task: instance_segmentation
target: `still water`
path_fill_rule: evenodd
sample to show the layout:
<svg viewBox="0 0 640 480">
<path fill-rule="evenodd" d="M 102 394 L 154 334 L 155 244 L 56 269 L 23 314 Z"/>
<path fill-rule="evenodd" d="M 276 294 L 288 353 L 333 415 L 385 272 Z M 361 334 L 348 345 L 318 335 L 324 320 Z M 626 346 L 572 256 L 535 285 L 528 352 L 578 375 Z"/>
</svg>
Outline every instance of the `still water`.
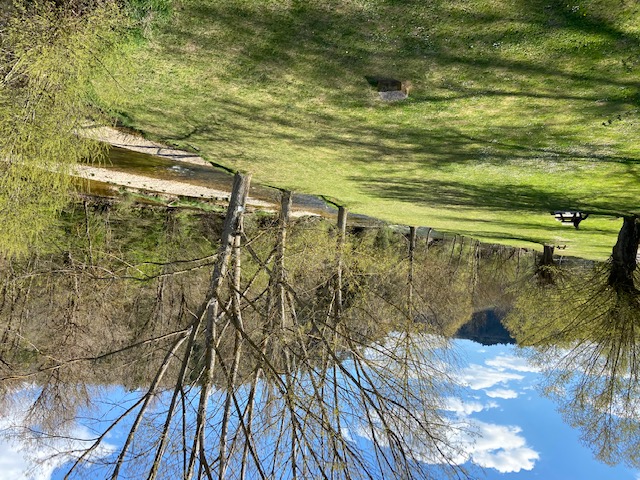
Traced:
<svg viewBox="0 0 640 480">
<path fill-rule="evenodd" d="M 167 180 L 224 191 L 230 191 L 233 183 L 233 175 L 222 169 L 207 165 L 193 164 L 124 149 L 117 147 L 110 147 L 108 161 L 100 165 L 102 168 L 125 172 L 155 179 Z M 335 214 L 336 209 L 317 196 L 301 194 L 294 194 L 294 203 L 297 209 L 328 215 Z M 277 189 L 255 185 L 251 187 L 250 196 L 256 199 L 277 204 L 279 192 Z"/>
<path fill-rule="evenodd" d="M 333 222 L 313 217 L 289 223 L 272 217 L 246 217 L 232 244 L 219 244 L 225 218 L 215 214 L 99 202 L 67 211 L 49 249 L 23 259 L 2 258 L 0 316 L 2 339 L 0 354 L 1 416 L 0 478 L 208 478 L 447 478 L 638 479 L 640 416 L 638 401 L 638 296 L 634 271 L 609 263 L 556 263 L 534 252 L 482 244 L 462 238 L 412 238 L 386 227 L 337 230 Z M 510 336 L 527 347 L 495 342 Z"/>
<path fill-rule="evenodd" d="M 465 361 L 458 377 L 466 387 L 462 397 L 451 402 L 453 411 L 478 426 L 480 436 L 469 444 L 469 461 L 485 468 L 485 478 L 492 479 L 619 479 L 636 480 L 640 475 L 640 471 L 623 466 L 609 466 L 595 459 L 592 449 L 580 439 L 580 431 L 567 425 L 558 411 L 558 405 L 540 393 L 546 378 L 539 367 L 530 363 L 517 346 L 500 344 L 487 346 L 468 340 L 456 340 L 455 345 Z"/>
<path fill-rule="evenodd" d="M 461 447 L 454 460 L 467 468 L 471 475 L 489 479 L 605 479 L 636 480 L 640 471 L 622 466 L 608 466 L 594 459 L 592 451 L 580 441 L 579 432 L 565 424 L 554 403 L 540 394 L 540 384 L 544 379 L 538 368 L 530 364 L 514 345 L 497 345 L 485 346 L 469 340 L 454 340 L 452 347 L 462 360 L 453 373 L 462 387 L 458 396 L 446 397 L 445 407 L 454 421 L 469 425 L 469 434 L 454 434 L 457 438 L 450 439 Z M 70 433 L 71 439 L 50 439 L 35 449 L 29 443 L 5 437 L 0 444 L 0 478 L 7 479 L 30 478 L 61 479 L 72 464 L 71 454 L 63 454 L 41 462 L 49 456 L 69 450 L 81 450 L 89 447 L 91 439 L 134 402 L 137 394 L 116 386 L 102 386 L 90 409 L 78 418 Z M 81 469 L 78 474 L 89 474 L 89 478 L 106 478 L 109 469 L 99 465 L 121 447 L 131 426 L 125 423 L 113 429 L 93 455 L 91 463 Z M 25 413 L 18 406 L 6 413 L 2 424 L 4 434 L 10 433 L 13 422 L 19 423 Z M 367 442 L 357 438 L 356 432 L 344 433 L 361 448 L 367 448 Z M 163 400 L 158 398 L 156 408 L 159 412 Z M 25 387 L 25 394 L 31 387 Z"/>
</svg>

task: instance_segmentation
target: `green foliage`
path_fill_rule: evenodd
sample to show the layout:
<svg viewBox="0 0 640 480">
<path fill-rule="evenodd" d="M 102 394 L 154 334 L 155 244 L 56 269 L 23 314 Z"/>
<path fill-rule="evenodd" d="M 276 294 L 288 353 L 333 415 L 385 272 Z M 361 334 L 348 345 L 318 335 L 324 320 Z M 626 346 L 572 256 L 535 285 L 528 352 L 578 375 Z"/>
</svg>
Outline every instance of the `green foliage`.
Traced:
<svg viewBox="0 0 640 480">
<path fill-rule="evenodd" d="M 230 269 L 214 293 L 209 285 L 216 280 L 211 260 L 215 255 L 218 272 L 221 258 L 201 235 L 220 238 L 220 218 L 153 208 L 122 208 L 101 202 L 95 205 L 85 203 L 67 214 L 64 252 L 0 263 L 1 388 L 9 389 L 27 379 L 43 392 L 33 410 L 43 416 L 28 419 L 43 435 L 59 433 L 50 421 L 60 412 L 70 421 L 85 396 L 84 385 L 121 384 L 139 393 L 150 385 L 147 400 L 175 385 L 175 394 L 216 386 L 211 395 L 202 394 L 210 408 L 200 418 L 216 425 L 221 415 L 241 415 L 248 427 L 229 450 L 232 466 L 244 443 L 266 453 L 253 460 L 260 471 L 275 459 L 270 477 L 287 476 L 292 460 L 304 467 L 304 476 L 354 477 L 349 468 L 383 474 L 391 478 L 425 478 L 437 473 L 413 456 L 416 445 L 444 458 L 438 464 L 451 465 L 451 475 L 461 476 L 450 458 L 447 436 L 439 434 L 452 425 L 441 416 L 448 375 L 443 367 L 445 340 L 434 335 L 412 317 L 405 304 L 408 268 L 404 235 L 391 235 L 388 249 L 375 248 L 376 233 L 359 231 L 344 242 L 329 222 L 315 218 L 289 224 L 287 232 L 272 218 L 247 216 L 241 251 L 232 252 Z M 174 439 L 185 439 L 193 432 L 191 421 L 177 436 L 171 424 L 196 406 L 193 395 L 185 395 L 174 410 L 140 409 L 142 422 L 130 432 L 147 453 L 157 449 L 144 441 L 156 441 L 164 423 L 169 443 L 165 455 L 161 454 L 161 477 L 181 475 L 180 458 L 170 451 L 190 452 L 187 443 L 180 450 Z M 421 292 L 423 304 L 446 314 L 436 297 L 459 296 L 458 265 L 432 251 L 419 257 L 432 292 Z M 374 433 L 375 456 L 343 442 L 341 425 L 361 425 Z M 216 301 L 222 304 L 211 335 L 199 330 L 206 306 Z M 135 454 L 125 465 L 138 474 L 147 467 L 148 456 Z M 255 406 L 255 417 L 231 406 L 231 398 Z M 206 452 L 219 443 L 216 431 L 226 431 L 224 426 L 207 434 Z M 210 377 L 203 375 L 203 358 L 212 359 L 211 348 L 216 359 Z M 308 449 L 288 448 L 293 438 L 321 454 L 306 457 Z M 279 299 L 279 286 L 286 283 L 286 303 Z M 335 441 L 344 446 L 327 448 Z"/>
<path fill-rule="evenodd" d="M 556 266 L 546 266 L 556 282 L 552 284 L 538 282 L 535 272 L 536 267 L 531 265 L 531 273 L 522 277 L 511 289 L 515 295 L 515 305 L 504 321 L 508 329 L 519 345 L 526 346 L 536 345 L 567 346 L 577 340 L 576 335 L 586 334 L 585 323 L 589 323 L 589 316 L 598 305 L 598 301 L 591 301 L 591 297 L 600 290 L 590 282 L 597 277 L 592 270 L 593 266 L 586 265 L 573 268 L 560 268 Z M 588 305 L 590 308 L 580 308 Z M 585 315 L 577 316 L 579 312 Z"/>
<path fill-rule="evenodd" d="M 172 0 L 128 0 L 126 3 L 127 8 L 131 9 L 133 13 L 133 18 L 139 21 L 143 21 L 151 15 L 160 19 L 167 19 L 171 13 L 172 7 Z"/>
<path fill-rule="evenodd" d="M 133 32 L 138 34 L 143 38 L 150 38 L 156 28 L 160 26 L 170 18 L 172 10 L 172 0 L 126 0 L 125 5 L 128 15 L 133 22 Z"/>
<path fill-rule="evenodd" d="M 76 163 L 85 158 L 97 159 L 104 150 L 103 146 L 77 135 L 88 122 L 105 120 L 89 102 L 93 94 L 92 79 L 96 71 L 102 68 L 101 58 L 115 43 L 123 19 L 115 2 L 105 1 L 80 14 L 57 6 L 53 2 L 38 3 L 26 2 L 17 4 L 17 11 L 0 34 L 2 56 L 0 63 L 0 156 L 3 160 L 0 166 L 0 220 L 3 226 L 0 236 L 0 251 L 9 254 L 21 254 L 39 244 L 61 209 L 68 201 L 72 185 L 69 174 Z"/>
<path fill-rule="evenodd" d="M 380 228 L 376 233 L 374 244 L 375 247 L 381 249 L 385 249 L 389 247 L 391 241 L 390 238 L 391 234 L 391 230 L 387 228 Z"/>
</svg>

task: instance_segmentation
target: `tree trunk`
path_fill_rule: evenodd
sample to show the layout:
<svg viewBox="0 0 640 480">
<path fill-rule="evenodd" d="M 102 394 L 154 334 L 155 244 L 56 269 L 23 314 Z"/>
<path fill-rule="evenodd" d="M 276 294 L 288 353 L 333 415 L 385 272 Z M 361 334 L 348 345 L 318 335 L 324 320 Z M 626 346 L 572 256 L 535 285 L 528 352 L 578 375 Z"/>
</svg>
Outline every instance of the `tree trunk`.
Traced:
<svg viewBox="0 0 640 480">
<path fill-rule="evenodd" d="M 335 312 L 336 322 L 342 314 L 343 298 L 343 252 L 346 236 L 347 210 L 340 205 L 338 213 L 337 225 L 338 229 L 337 248 L 337 270 L 336 281 Z"/>
<path fill-rule="evenodd" d="M 187 472 L 187 478 L 192 478 L 196 456 L 204 451 L 207 404 L 213 381 L 213 370 L 215 362 L 215 345 L 217 332 L 219 311 L 219 298 L 224 280 L 226 276 L 232 251 L 244 211 L 250 183 L 251 176 L 237 173 L 235 177 L 230 201 L 224 223 L 222 236 L 217 258 L 211 280 L 209 290 L 202 314 L 199 321 L 206 317 L 205 338 L 205 367 L 199 404 L 196 417 L 196 430 Z"/>
<path fill-rule="evenodd" d="M 453 261 L 453 258 L 457 241 L 458 236 L 456 233 L 453 238 L 452 247 L 449 260 L 449 264 L 451 265 Z"/>
<path fill-rule="evenodd" d="M 551 285 L 555 283 L 555 279 L 552 271 L 556 264 L 553 257 L 555 247 L 550 245 L 544 245 L 542 255 L 538 257 L 535 276 L 538 278 L 538 282 L 542 285 Z"/>
<path fill-rule="evenodd" d="M 637 253 L 640 240 L 640 226 L 638 223 L 638 217 L 623 217 L 623 224 L 618 236 L 617 242 L 613 249 L 611 259 L 611 269 L 608 280 L 608 284 L 613 287 L 622 289 L 626 291 L 631 291 L 635 290 L 634 279 L 634 273 L 637 267 Z"/>
<path fill-rule="evenodd" d="M 410 318 L 413 319 L 413 299 L 414 293 L 413 289 L 414 277 L 414 260 L 416 241 L 417 235 L 416 231 L 416 227 L 410 227 L 409 242 L 409 261 L 408 284 L 408 313 Z"/>
<path fill-rule="evenodd" d="M 286 280 L 285 257 L 286 251 L 287 232 L 292 202 L 292 195 L 290 191 L 282 192 L 280 213 L 279 218 L 279 234 L 275 264 L 276 284 L 278 308 L 280 320 L 280 328 L 285 329 L 292 327 L 291 317 L 287 315 L 286 308 L 286 292 L 285 288 Z"/>
</svg>

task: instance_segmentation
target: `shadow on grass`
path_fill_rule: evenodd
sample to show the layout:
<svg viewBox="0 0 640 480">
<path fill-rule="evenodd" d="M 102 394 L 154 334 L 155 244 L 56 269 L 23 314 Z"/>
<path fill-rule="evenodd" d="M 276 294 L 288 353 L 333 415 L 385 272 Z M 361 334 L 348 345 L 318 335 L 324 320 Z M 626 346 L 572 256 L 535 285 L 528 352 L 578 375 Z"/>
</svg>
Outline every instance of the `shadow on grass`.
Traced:
<svg viewBox="0 0 640 480">
<path fill-rule="evenodd" d="M 591 146 L 567 133 L 563 139 L 566 143 L 579 145 L 580 149 L 540 146 L 546 131 L 514 126 L 494 127 L 487 137 L 472 135 L 436 121 L 426 121 L 422 124 L 397 124 L 382 125 L 367 121 L 358 122 L 335 114 L 310 112 L 294 106 L 283 112 L 266 103 L 262 105 L 249 104 L 240 99 L 226 99 L 209 103 L 212 113 L 203 118 L 187 117 L 182 120 L 188 125 L 181 134 L 164 136 L 165 140 L 185 142 L 195 138 L 212 143 L 243 143 L 272 138 L 275 126 L 284 128 L 278 130 L 277 139 L 302 147 L 350 151 L 350 161 L 370 163 L 388 158 L 392 159 L 391 167 L 409 164 L 431 168 L 445 168 L 455 164 L 469 163 L 502 166 L 507 162 L 514 164 L 523 161 L 546 160 L 561 164 L 568 162 L 626 165 L 626 175 L 640 178 L 640 158 L 616 154 L 596 145 Z"/>
<path fill-rule="evenodd" d="M 604 153 L 596 147 L 581 145 L 582 150 L 538 147 L 527 131 L 520 131 L 516 128 L 493 131 L 495 138 L 484 138 L 467 134 L 446 126 L 422 125 L 383 126 L 366 123 L 359 124 L 326 114 L 321 116 L 293 108 L 286 112 L 275 110 L 268 105 L 248 104 L 239 99 L 210 103 L 213 114 L 204 118 L 187 118 L 188 130 L 181 134 L 165 137 L 178 143 L 207 145 L 208 159 L 218 163 L 228 164 L 235 159 L 246 159 L 261 168 L 278 159 L 278 152 L 262 151 L 258 145 L 272 141 L 274 127 L 278 126 L 278 145 L 289 144 L 303 151 L 332 151 L 367 172 L 346 178 L 369 196 L 437 207 L 458 206 L 505 210 L 522 210 L 540 213 L 568 209 L 600 214 L 620 215 L 638 212 L 637 196 L 640 174 L 640 158 Z M 483 184 L 474 184 L 472 177 L 465 182 L 428 179 L 431 172 L 445 172 L 456 165 L 467 165 L 480 168 L 487 167 L 494 172 L 507 166 L 522 172 L 525 177 L 505 184 L 504 176 L 493 183 L 482 178 Z M 591 183 L 604 181 L 602 194 L 595 196 L 586 194 L 592 186 L 576 192 L 563 183 L 578 173 Z M 536 176 L 548 176 L 548 188 L 532 186 Z M 614 180 L 617 191 L 609 185 L 612 173 L 618 176 Z M 558 169 L 557 173 L 549 173 L 548 168 Z M 311 164 L 315 159 L 300 159 Z M 329 160 L 326 168 L 332 168 Z"/>
<path fill-rule="evenodd" d="M 597 36 L 602 42 L 597 51 L 570 52 L 577 62 L 590 67 L 596 57 L 623 58 L 640 48 L 638 36 L 623 31 L 608 21 L 554 0 L 521 2 L 515 19 L 490 11 L 491 2 L 487 2 L 485 11 L 455 8 L 455 2 L 416 2 L 414 7 L 387 2 L 371 2 L 367 6 L 338 1 L 323 2 L 311 0 L 283 7 L 256 6 L 234 1 L 210 3 L 199 1 L 185 2 L 179 21 L 168 24 L 163 32 L 172 40 L 164 43 L 166 51 L 177 57 L 185 57 L 185 44 L 195 50 L 194 57 L 199 62 L 198 51 L 205 55 L 211 52 L 228 61 L 227 78 L 242 82 L 277 85 L 289 82 L 293 73 L 303 82 L 341 90 L 365 87 L 364 75 L 401 77 L 417 75 L 429 70 L 431 65 L 456 65 L 470 70 L 458 70 L 458 76 L 476 80 L 504 71 L 523 76 L 523 85 L 503 89 L 506 94 L 550 98 L 597 99 L 595 94 L 576 95 L 563 87 L 573 83 L 597 90 L 600 86 L 640 86 L 636 78 L 625 78 L 612 72 L 611 66 L 573 70 L 552 54 L 540 49 L 540 56 L 529 55 L 525 61 L 502 54 L 495 46 L 504 42 L 527 45 L 535 52 L 537 37 L 561 31 L 571 34 Z M 501 88 L 464 92 L 463 95 L 500 95 Z M 540 82 L 539 91 L 527 90 L 525 86 L 532 76 Z M 519 32 L 510 25 L 514 22 L 526 25 L 527 32 Z M 358 86 L 348 84 L 359 80 Z"/>
<path fill-rule="evenodd" d="M 192 108 L 195 99 L 182 108 L 182 125 L 163 138 L 184 144 L 206 144 L 209 158 L 222 164 L 245 159 L 260 167 L 278 162 L 277 146 L 288 145 L 313 153 L 326 151 L 378 176 L 352 175 L 348 178 L 373 197 L 437 206 L 467 206 L 478 208 L 540 212 L 571 208 L 594 213 L 623 214 L 637 208 L 634 195 L 640 174 L 638 158 L 588 143 L 567 124 L 567 129 L 551 139 L 544 125 L 510 126 L 508 117 L 497 127 L 471 126 L 466 130 L 426 117 L 404 115 L 410 109 L 418 110 L 421 104 L 476 97 L 525 97 L 566 103 L 536 103 L 533 108 L 542 120 L 566 113 L 555 111 L 573 101 L 570 122 L 602 128 L 601 122 L 614 111 L 638 106 L 638 77 L 625 72 L 621 61 L 640 48 L 639 38 L 616 27 L 613 20 L 551 0 L 509 3 L 512 12 L 507 15 L 498 8 L 478 11 L 452 1 L 414 2 L 381 1 L 360 3 L 335 0 L 264 4 L 236 1 L 218 2 L 184 1 L 176 22 L 168 23 L 161 34 L 163 54 L 185 67 L 207 72 L 206 65 L 224 62 L 224 68 L 212 68 L 216 87 L 232 86 L 240 93 L 202 92 L 197 110 Z M 569 191 L 553 176 L 549 190 L 521 184 L 487 185 L 427 179 L 431 169 L 445 170 L 459 164 L 499 167 L 507 164 L 535 170 L 534 162 L 540 161 L 542 174 L 547 161 L 566 169 L 606 165 L 626 170 L 617 185 L 624 190 L 617 205 L 614 192 L 603 192 L 602 198 L 586 197 L 584 193 Z M 370 90 L 364 76 L 373 74 L 415 81 L 416 92 L 406 103 L 394 105 L 367 104 L 360 92 Z M 560 32 L 579 39 L 580 35 L 598 37 L 598 47 L 546 53 L 536 40 Z M 522 45 L 527 55 L 509 55 L 494 44 Z M 321 94 L 330 96 L 331 108 L 315 107 L 307 101 Z M 430 79 L 430 72 L 444 66 L 447 79 Z M 243 96 L 243 89 L 264 93 L 264 101 Z M 372 120 L 361 112 L 370 109 L 380 116 Z M 166 116 L 161 105 L 154 106 L 157 117 Z M 403 172 L 412 169 L 424 177 L 416 178 Z M 286 95 L 306 96 L 301 103 Z M 605 54 L 612 62 L 598 62 Z M 611 7 L 611 19 L 620 7 Z M 597 138 L 597 129 L 589 134 Z"/>
<path fill-rule="evenodd" d="M 509 240 L 533 243 L 543 245 L 549 241 L 548 229 L 546 235 L 541 233 L 542 228 L 537 225 L 528 225 L 521 222 L 511 222 L 502 218 L 498 221 L 494 220 L 486 220 L 475 218 L 470 218 L 474 225 L 473 236 L 482 238 L 493 239 L 494 241 Z M 439 219 L 452 224 L 456 222 L 460 222 L 460 217 L 443 215 L 439 214 Z M 514 215 L 520 215 L 524 221 L 531 216 L 524 212 L 514 212 Z M 487 228 L 482 228 L 484 223 Z M 498 231 L 497 225 L 502 231 Z"/>
<path fill-rule="evenodd" d="M 432 180 L 400 179 L 384 179 L 376 180 L 354 177 L 353 181 L 357 182 L 366 193 L 377 197 L 415 204 L 422 204 L 438 208 L 448 208 L 465 207 L 504 212 L 513 211 L 519 213 L 528 211 L 533 213 L 550 212 L 557 210 L 572 209 L 603 215 L 624 215 L 624 210 L 620 211 L 612 208 L 610 200 L 594 198 L 588 199 L 573 196 L 571 192 L 562 193 L 533 187 L 529 185 L 508 184 L 504 185 L 492 184 L 476 185 L 469 183 Z"/>
</svg>

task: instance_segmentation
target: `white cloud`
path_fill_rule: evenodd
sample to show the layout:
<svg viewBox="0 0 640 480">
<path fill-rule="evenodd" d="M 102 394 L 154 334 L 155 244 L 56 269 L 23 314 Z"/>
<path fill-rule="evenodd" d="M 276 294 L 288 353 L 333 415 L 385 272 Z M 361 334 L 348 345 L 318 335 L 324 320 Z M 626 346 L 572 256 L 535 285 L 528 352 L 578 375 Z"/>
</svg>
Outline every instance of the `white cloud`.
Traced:
<svg viewBox="0 0 640 480">
<path fill-rule="evenodd" d="M 500 355 L 493 359 L 490 359 L 485 362 L 486 365 L 493 367 L 501 371 L 510 370 L 521 372 L 540 372 L 539 368 L 531 364 L 524 358 L 513 356 L 508 356 Z"/>
<path fill-rule="evenodd" d="M 518 397 L 518 393 L 516 391 L 508 389 L 498 389 L 486 391 L 487 396 L 494 398 L 509 399 L 513 399 Z"/>
<path fill-rule="evenodd" d="M 25 464 L 24 459 L 19 455 L 9 446 L 7 446 L 5 442 L 0 442 L 0 479 L 6 480 L 22 478 L 28 478 L 26 473 L 29 469 Z M 44 477 L 40 477 L 46 479 L 50 478 L 52 471 L 50 472 L 46 472 Z"/>
<path fill-rule="evenodd" d="M 478 437 L 471 450 L 471 458 L 474 463 L 485 468 L 493 468 L 502 473 L 515 472 L 522 470 L 531 470 L 535 464 L 535 460 L 539 459 L 539 454 L 531 448 L 527 447 L 525 439 L 520 435 L 521 427 L 491 424 L 471 419 L 472 424 L 478 429 Z"/>
<path fill-rule="evenodd" d="M 490 388 L 498 384 L 505 384 L 512 380 L 521 380 L 525 377 L 516 373 L 512 373 L 498 370 L 494 368 L 489 368 L 481 365 L 471 364 L 458 374 L 458 380 L 463 386 L 467 386 L 473 390 L 477 390 Z"/>
<path fill-rule="evenodd" d="M 490 452 L 481 452 L 474 454 L 473 459 L 474 463 L 485 468 L 493 468 L 502 473 L 518 472 L 522 470 L 529 470 L 533 469 L 535 465 L 535 461 L 539 459 L 538 453 L 531 449 L 526 447 L 506 450 L 499 450 L 494 453 Z"/>
<path fill-rule="evenodd" d="M 500 425 L 487 423 L 474 419 L 469 419 L 469 433 L 462 431 L 457 431 L 450 440 L 458 445 L 458 455 L 455 459 L 457 464 L 461 464 L 469 461 L 483 468 L 492 468 L 502 473 L 518 472 L 522 470 L 532 470 L 539 457 L 539 453 L 527 446 L 525 438 L 521 434 L 521 427 Z"/>
<path fill-rule="evenodd" d="M 397 426 L 399 435 L 407 449 L 416 460 L 430 464 L 436 464 L 446 462 L 461 465 L 469 462 L 481 467 L 494 469 L 501 473 L 515 473 L 525 470 L 532 470 L 539 459 L 539 453 L 528 445 L 520 427 L 513 425 L 502 425 L 484 422 L 471 417 L 476 413 L 500 406 L 495 400 L 516 398 L 519 394 L 517 390 L 524 385 L 519 383 L 517 389 L 512 387 L 512 382 L 520 382 L 525 379 L 525 373 L 539 371 L 524 359 L 506 354 L 501 354 L 481 364 L 470 364 L 458 370 L 449 372 L 459 385 L 468 388 L 466 399 L 451 397 L 444 398 L 443 410 L 450 412 L 448 421 L 439 424 L 432 433 L 441 440 L 437 449 L 430 442 L 430 438 L 421 438 L 420 429 L 414 419 L 408 419 L 405 415 L 397 420 L 387 419 L 385 424 Z M 387 439 L 381 422 L 375 420 L 375 415 L 371 415 L 376 425 L 372 426 L 361 424 L 342 434 L 347 438 L 359 437 L 377 442 L 381 446 L 387 446 Z M 485 395 L 474 396 L 475 391 L 482 391 Z"/>
<path fill-rule="evenodd" d="M 0 480 L 28 479 L 33 480 L 49 480 L 52 476 L 54 471 L 66 463 L 78 458 L 71 454 L 60 454 L 61 451 L 83 450 L 89 447 L 90 443 L 84 440 L 76 439 L 58 439 L 48 442 L 40 442 L 36 445 L 29 445 L 25 442 L 2 439 L 0 443 Z M 93 457 L 107 455 L 113 451 L 113 447 L 103 446 L 98 449 Z M 79 428 L 69 433 L 70 437 L 81 434 L 89 433 Z"/>
<path fill-rule="evenodd" d="M 480 412 L 486 408 L 482 403 L 473 401 L 469 402 L 465 402 L 461 399 L 456 397 L 447 397 L 444 402 L 443 408 L 444 410 L 456 413 L 458 415 L 462 415 L 467 416 L 473 413 Z"/>
<path fill-rule="evenodd" d="M 28 431 L 25 426 L 25 412 L 13 411 L 7 413 L 7 417 L 0 419 L 0 480 L 13 480 L 17 479 L 34 480 L 49 480 L 55 470 L 70 461 L 74 460 L 78 457 L 66 452 L 82 451 L 90 447 L 92 435 L 86 427 L 76 425 L 69 429 L 66 433 L 56 437 L 46 438 L 42 437 L 29 439 L 25 435 Z M 94 460 L 111 454 L 115 449 L 114 445 L 102 444 L 91 454 L 89 460 Z"/>
<path fill-rule="evenodd" d="M 521 434 L 521 428 L 517 426 L 510 426 L 487 423 L 471 418 L 461 418 L 451 420 L 449 424 L 443 424 L 437 434 L 444 441 L 439 443 L 437 451 L 431 444 L 429 438 L 419 438 L 419 428 L 412 428 L 410 421 L 401 427 L 400 432 L 406 448 L 416 460 L 430 464 L 439 464 L 445 461 L 459 465 L 470 462 L 485 468 L 492 468 L 502 473 L 516 472 L 532 469 L 539 458 L 539 453 L 527 446 L 525 438 Z M 362 425 L 352 433 L 369 440 L 375 439 L 382 446 L 387 446 L 387 437 L 378 424 L 373 430 Z M 387 423 L 393 424 L 388 418 Z M 457 402 L 451 402 L 453 407 Z M 353 438 L 350 434 L 346 438 Z"/>
<path fill-rule="evenodd" d="M 349 428 L 343 427 L 341 430 L 341 434 L 343 438 L 346 442 L 354 442 L 354 438 L 353 438 L 351 430 Z"/>
</svg>

